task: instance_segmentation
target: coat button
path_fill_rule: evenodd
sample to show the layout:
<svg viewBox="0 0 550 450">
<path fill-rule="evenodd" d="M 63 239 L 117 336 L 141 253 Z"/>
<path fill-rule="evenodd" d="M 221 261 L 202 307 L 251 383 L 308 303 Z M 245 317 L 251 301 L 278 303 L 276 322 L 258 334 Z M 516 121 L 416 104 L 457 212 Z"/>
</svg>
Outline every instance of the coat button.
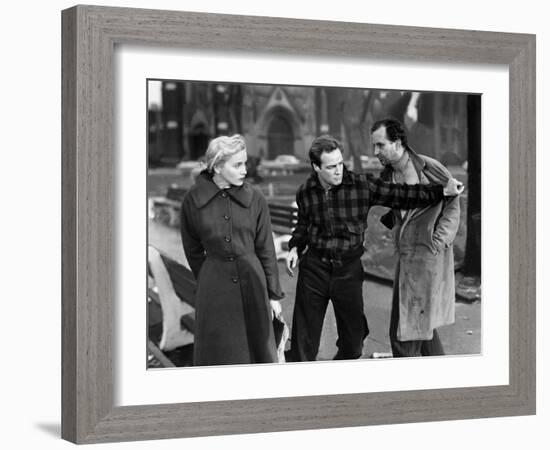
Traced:
<svg viewBox="0 0 550 450">
<path fill-rule="evenodd" d="M 233 276 L 232 281 L 233 283 L 237 283 L 238 282 L 238 278 L 234 277 Z"/>
<path fill-rule="evenodd" d="M 234 260 L 235 262 L 235 258 L 233 256 L 229 256 L 228 258 L 227 256 L 227 261 L 233 262 Z"/>
<path fill-rule="evenodd" d="M 227 198 L 227 193 L 226 192 L 222 192 L 221 196 L 225 198 L 226 196 Z"/>
<path fill-rule="evenodd" d="M 225 220 L 229 220 L 230 218 L 230 216 L 226 214 L 226 215 L 223 216 Z"/>
<path fill-rule="evenodd" d="M 224 240 L 229 243 L 230 241 L 231 243 L 231 237 L 229 236 L 225 236 Z"/>
</svg>

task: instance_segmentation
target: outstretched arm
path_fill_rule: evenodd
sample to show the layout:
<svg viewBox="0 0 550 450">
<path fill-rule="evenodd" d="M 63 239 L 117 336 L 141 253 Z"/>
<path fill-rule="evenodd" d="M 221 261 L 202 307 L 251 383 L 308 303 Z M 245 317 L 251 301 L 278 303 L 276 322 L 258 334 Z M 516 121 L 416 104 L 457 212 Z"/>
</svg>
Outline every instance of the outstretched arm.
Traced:
<svg viewBox="0 0 550 450">
<path fill-rule="evenodd" d="M 431 184 L 426 185 L 418 184 L 413 185 L 388 183 L 381 180 L 368 177 L 367 182 L 367 187 L 369 194 L 369 206 L 376 205 L 386 206 L 392 208 L 407 209 L 411 209 L 428 206 L 443 200 L 444 196 L 454 196 L 459 194 L 464 189 L 463 185 L 451 177 L 445 187 L 439 185 Z"/>
</svg>

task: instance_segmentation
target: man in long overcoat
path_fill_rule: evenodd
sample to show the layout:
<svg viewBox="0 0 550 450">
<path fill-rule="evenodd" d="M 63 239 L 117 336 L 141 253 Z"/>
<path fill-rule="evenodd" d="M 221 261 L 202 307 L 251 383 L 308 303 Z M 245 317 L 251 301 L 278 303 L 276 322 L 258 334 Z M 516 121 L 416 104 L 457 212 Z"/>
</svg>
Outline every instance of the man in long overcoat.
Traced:
<svg viewBox="0 0 550 450">
<path fill-rule="evenodd" d="M 436 204 L 407 211 L 395 209 L 382 218 L 383 223 L 393 230 L 398 260 L 396 264 L 390 324 L 390 340 L 394 357 L 440 355 L 444 353 L 436 328 L 453 323 L 455 316 L 455 288 L 453 242 L 459 227 L 460 217 L 459 196 L 446 198 Z M 414 184 L 438 184 L 445 185 L 452 176 L 442 164 L 431 158 L 416 153 L 408 146 L 406 134 L 400 122 L 390 119 L 385 119 L 374 124 L 371 130 L 375 154 L 385 166 L 380 178 L 386 181 Z"/>
</svg>

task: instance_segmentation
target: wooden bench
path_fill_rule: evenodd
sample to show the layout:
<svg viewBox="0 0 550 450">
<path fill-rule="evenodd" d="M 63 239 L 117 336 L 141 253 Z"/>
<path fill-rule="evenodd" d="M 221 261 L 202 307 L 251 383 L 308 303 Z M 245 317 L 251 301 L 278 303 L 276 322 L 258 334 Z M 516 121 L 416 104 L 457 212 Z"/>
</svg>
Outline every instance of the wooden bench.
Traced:
<svg viewBox="0 0 550 450">
<path fill-rule="evenodd" d="M 175 201 L 181 204 L 185 195 L 188 191 L 188 189 L 175 185 L 169 187 L 166 194 L 166 198 L 170 200 Z"/>
<path fill-rule="evenodd" d="M 178 186 L 170 186 L 165 196 L 155 196 L 149 198 L 149 216 L 167 224 L 169 226 L 178 228 L 180 224 L 180 211 L 183 198 L 188 190 Z"/>
<path fill-rule="evenodd" d="M 268 204 L 270 212 L 273 235 L 277 259 L 284 259 L 288 253 L 288 242 L 291 238 L 291 234 L 297 223 L 297 208 L 294 206 L 271 203 Z"/>
<path fill-rule="evenodd" d="M 181 365 L 186 365 L 180 361 L 176 363 L 170 359 L 170 352 L 193 343 L 195 326 L 194 320 L 195 290 L 196 284 L 192 273 L 190 269 L 162 254 L 155 247 L 149 246 L 148 251 L 148 319 L 148 348 L 163 367 Z"/>
<path fill-rule="evenodd" d="M 291 234 L 297 223 L 297 208 L 294 206 L 271 203 L 268 203 L 271 218 L 272 228 L 273 231 L 279 234 Z"/>
</svg>

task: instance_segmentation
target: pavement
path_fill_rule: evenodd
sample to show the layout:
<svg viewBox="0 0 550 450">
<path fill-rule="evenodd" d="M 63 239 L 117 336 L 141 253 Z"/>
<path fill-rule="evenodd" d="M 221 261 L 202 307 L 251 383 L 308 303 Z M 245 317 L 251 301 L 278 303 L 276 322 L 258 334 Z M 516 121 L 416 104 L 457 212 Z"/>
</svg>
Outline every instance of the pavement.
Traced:
<svg viewBox="0 0 550 450">
<path fill-rule="evenodd" d="M 389 337 L 389 327 L 392 293 L 392 288 L 388 282 L 382 282 L 378 279 L 372 280 L 367 275 L 363 284 L 364 309 L 369 325 L 370 333 L 365 342 L 362 358 L 383 357 L 391 356 L 391 349 Z M 438 329 L 443 346 L 446 355 L 480 354 L 481 348 L 481 301 L 467 302 L 456 301 L 455 323 Z M 337 336 L 335 316 L 331 303 L 329 305 L 323 327 L 320 347 L 317 360 L 331 360 L 337 351 L 336 344 Z M 281 282 L 287 297 L 283 301 L 283 315 L 288 324 L 291 325 L 294 303 L 297 274 L 292 278 L 286 274 L 284 263 L 280 262 L 279 267 Z"/>
</svg>

